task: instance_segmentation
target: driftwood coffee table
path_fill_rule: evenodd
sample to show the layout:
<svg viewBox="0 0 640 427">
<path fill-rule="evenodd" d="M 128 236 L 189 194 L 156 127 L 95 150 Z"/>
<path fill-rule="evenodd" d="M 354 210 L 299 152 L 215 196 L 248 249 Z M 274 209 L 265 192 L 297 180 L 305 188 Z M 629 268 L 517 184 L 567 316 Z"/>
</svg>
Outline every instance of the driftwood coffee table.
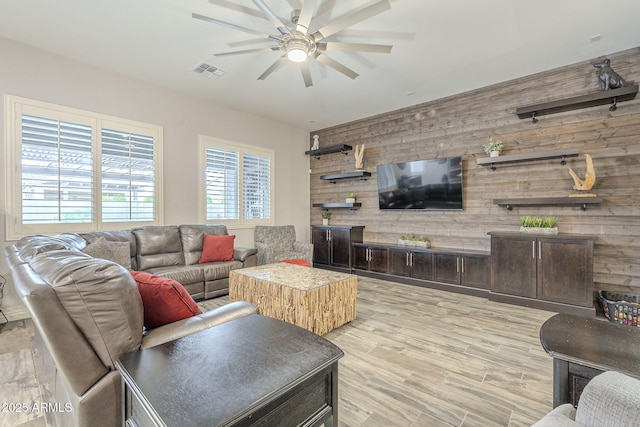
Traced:
<svg viewBox="0 0 640 427">
<path fill-rule="evenodd" d="M 231 271 L 229 277 L 229 301 L 248 301 L 257 305 L 261 314 L 291 323 L 321 335 L 349 322 L 356 319 L 357 276 L 343 273 L 283 263 L 277 263 Z"/>
</svg>

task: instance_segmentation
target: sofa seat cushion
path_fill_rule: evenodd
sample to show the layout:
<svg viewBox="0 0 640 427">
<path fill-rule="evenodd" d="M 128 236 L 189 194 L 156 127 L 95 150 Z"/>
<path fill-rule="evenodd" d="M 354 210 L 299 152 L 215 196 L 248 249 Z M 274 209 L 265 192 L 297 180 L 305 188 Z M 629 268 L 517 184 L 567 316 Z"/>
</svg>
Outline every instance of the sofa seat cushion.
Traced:
<svg viewBox="0 0 640 427">
<path fill-rule="evenodd" d="M 194 300 L 180 283 L 172 279 L 143 272 L 137 272 L 135 271 L 131 273 L 137 283 L 144 309 L 144 324 L 145 328 L 150 329 L 194 316 L 203 313 Z"/>
<path fill-rule="evenodd" d="M 221 279 L 229 277 L 229 272 L 232 270 L 239 269 L 243 267 L 242 262 L 238 261 L 230 261 L 226 262 L 218 262 L 214 263 L 200 264 L 201 267 L 204 274 L 204 278 L 207 282 Z"/>
<path fill-rule="evenodd" d="M 212 262 L 231 261 L 234 259 L 234 243 L 235 235 L 220 236 L 214 235 L 203 235 L 204 240 L 201 257 L 199 261 L 200 264 Z"/>
<path fill-rule="evenodd" d="M 175 280 L 186 286 L 187 285 L 195 283 L 203 283 L 205 279 L 203 269 L 196 266 L 173 266 L 169 267 L 158 267 L 147 270 L 145 272 Z"/>
</svg>

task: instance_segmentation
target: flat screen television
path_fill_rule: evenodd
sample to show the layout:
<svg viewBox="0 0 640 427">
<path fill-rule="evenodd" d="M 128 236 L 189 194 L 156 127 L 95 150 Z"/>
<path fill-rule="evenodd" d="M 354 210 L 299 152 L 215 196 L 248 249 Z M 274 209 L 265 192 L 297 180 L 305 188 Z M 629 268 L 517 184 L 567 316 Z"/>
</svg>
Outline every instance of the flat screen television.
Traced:
<svg viewBox="0 0 640 427">
<path fill-rule="evenodd" d="M 452 210 L 463 210 L 463 202 L 462 157 L 457 156 L 397 163 L 377 166 L 377 176 L 379 203 L 379 209 Z"/>
</svg>

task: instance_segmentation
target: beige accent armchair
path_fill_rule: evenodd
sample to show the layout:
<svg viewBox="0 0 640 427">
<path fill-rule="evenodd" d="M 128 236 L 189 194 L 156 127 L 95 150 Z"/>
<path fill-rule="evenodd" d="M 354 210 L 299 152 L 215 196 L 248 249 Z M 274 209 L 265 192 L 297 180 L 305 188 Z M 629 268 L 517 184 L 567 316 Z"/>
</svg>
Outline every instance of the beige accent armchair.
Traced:
<svg viewBox="0 0 640 427">
<path fill-rule="evenodd" d="M 577 408 L 569 403 L 558 406 L 531 427 L 640 427 L 640 380 L 628 376 L 614 371 L 607 371 L 593 378 L 584 389 L 580 397 Z"/>
<path fill-rule="evenodd" d="M 254 245 L 257 250 L 258 265 L 263 265 L 290 259 L 299 259 L 304 260 L 311 264 L 313 253 L 313 245 L 310 243 L 296 241 L 296 235 L 294 225 L 285 225 L 283 226 L 256 226 L 254 233 Z"/>
</svg>

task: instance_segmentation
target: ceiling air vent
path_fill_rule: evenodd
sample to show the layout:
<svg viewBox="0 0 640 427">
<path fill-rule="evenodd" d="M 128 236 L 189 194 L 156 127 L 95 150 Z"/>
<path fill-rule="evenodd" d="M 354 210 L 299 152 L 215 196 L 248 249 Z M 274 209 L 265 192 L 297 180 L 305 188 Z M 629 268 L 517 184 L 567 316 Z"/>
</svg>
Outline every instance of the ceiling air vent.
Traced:
<svg viewBox="0 0 640 427">
<path fill-rule="evenodd" d="M 216 79 L 224 75 L 226 71 L 212 65 L 208 64 L 204 62 L 199 63 L 192 71 L 196 73 L 201 74 L 212 79 Z"/>
</svg>

